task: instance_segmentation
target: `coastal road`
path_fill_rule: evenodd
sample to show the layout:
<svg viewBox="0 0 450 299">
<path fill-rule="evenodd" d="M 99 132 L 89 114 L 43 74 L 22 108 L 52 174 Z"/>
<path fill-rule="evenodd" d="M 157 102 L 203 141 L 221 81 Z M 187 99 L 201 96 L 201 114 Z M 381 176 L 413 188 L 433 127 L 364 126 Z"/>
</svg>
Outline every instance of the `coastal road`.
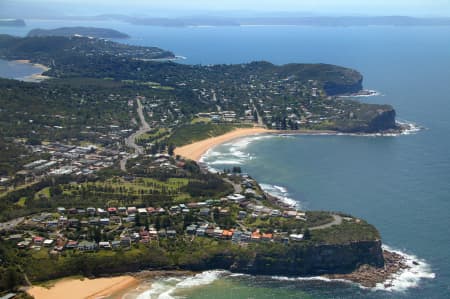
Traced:
<svg viewBox="0 0 450 299">
<path fill-rule="evenodd" d="M 237 184 L 233 182 L 229 179 L 228 178 L 224 178 L 224 182 L 225 181 L 233 186 L 234 190 L 235 195 L 236 194 L 240 194 L 243 190 L 241 185 L 239 184 Z"/>
<path fill-rule="evenodd" d="M 334 214 L 332 214 L 332 216 L 334 219 L 333 221 L 326 224 L 321 225 L 309 228 L 310 230 L 314 230 L 325 229 L 335 225 L 340 225 L 342 222 L 342 217 L 338 215 Z"/>
<path fill-rule="evenodd" d="M 134 149 L 136 155 L 141 155 L 144 153 L 144 149 L 140 146 L 135 143 L 136 138 L 145 133 L 151 130 L 151 129 L 150 125 L 146 122 L 143 111 L 143 107 L 141 102 L 140 99 L 137 99 L 137 104 L 138 106 L 137 111 L 140 121 L 141 125 L 138 131 L 135 132 L 125 139 L 125 145 L 130 148 Z M 126 171 L 126 164 L 129 157 L 130 156 L 124 156 L 120 162 L 120 167 L 122 171 Z"/>
</svg>

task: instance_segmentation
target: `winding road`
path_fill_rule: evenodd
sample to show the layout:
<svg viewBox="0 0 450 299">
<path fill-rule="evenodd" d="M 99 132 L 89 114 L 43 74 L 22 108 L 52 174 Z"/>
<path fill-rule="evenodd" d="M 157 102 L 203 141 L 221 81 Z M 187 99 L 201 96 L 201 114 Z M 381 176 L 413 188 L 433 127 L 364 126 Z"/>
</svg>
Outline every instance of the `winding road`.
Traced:
<svg viewBox="0 0 450 299">
<path fill-rule="evenodd" d="M 331 222 L 321 225 L 309 228 L 310 230 L 314 230 L 325 229 L 335 225 L 340 225 L 342 222 L 342 217 L 338 215 L 334 214 L 330 215 L 335 219 Z"/>
<path fill-rule="evenodd" d="M 151 130 L 151 129 L 150 125 L 146 122 L 143 111 L 143 107 L 141 102 L 140 99 L 137 99 L 137 104 L 138 106 L 137 111 L 141 124 L 139 130 L 135 132 L 125 139 L 125 145 L 130 148 L 134 149 L 135 153 L 135 154 L 140 155 L 144 154 L 144 149 L 140 146 L 135 143 L 136 138 L 145 133 Z M 122 171 L 126 171 L 126 165 L 127 161 L 129 158 L 128 154 L 127 156 L 123 157 L 121 161 L 120 162 L 120 167 Z"/>
</svg>

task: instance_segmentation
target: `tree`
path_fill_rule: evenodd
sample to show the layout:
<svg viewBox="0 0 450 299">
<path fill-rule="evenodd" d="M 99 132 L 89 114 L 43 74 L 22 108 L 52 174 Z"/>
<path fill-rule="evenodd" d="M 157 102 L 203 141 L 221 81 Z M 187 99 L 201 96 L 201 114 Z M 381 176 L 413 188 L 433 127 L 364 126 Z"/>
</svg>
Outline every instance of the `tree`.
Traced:
<svg viewBox="0 0 450 299">
<path fill-rule="evenodd" d="M 307 228 L 306 228 L 303 235 L 303 239 L 306 240 L 310 240 L 311 238 L 311 234 L 309 229 Z"/>
<path fill-rule="evenodd" d="M 171 143 L 170 145 L 169 143 L 168 150 L 168 154 L 171 156 L 175 155 L 174 154 L 175 145 Z"/>
</svg>

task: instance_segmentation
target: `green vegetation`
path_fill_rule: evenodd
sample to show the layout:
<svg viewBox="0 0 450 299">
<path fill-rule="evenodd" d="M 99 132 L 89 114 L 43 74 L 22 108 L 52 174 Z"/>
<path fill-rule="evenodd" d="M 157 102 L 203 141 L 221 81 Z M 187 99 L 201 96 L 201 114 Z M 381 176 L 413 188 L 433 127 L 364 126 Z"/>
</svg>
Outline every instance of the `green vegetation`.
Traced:
<svg viewBox="0 0 450 299">
<path fill-rule="evenodd" d="M 168 142 L 173 144 L 177 146 L 181 146 L 212 137 L 219 136 L 234 130 L 238 126 L 234 125 L 218 124 L 198 122 L 199 123 L 190 124 L 179 127 L 175 129 L 168 140 Z"/>
<path fill-rule="evenodd" d="M 12 289 L 25 281 L 24 273 L 34 282 L 72 275 L 87 276 L 150 269 L 177 269 L 204 270 L 214 268 L 228 269 L 247 273 L 297 275 L 353 270 L 362 263 L 379 266 L 383 264 L 378 233 L 374 227 L 361 220 L 345 216 L 342 224 L 323 229 L 319 226 L 334 221 L 330 212 L 300 212 L 285 207 L 265 195 L 254 180 L 241 174 L 242 170 L 236 166 L 222 174 L 209 173 L 194 162 L 172 155 L 175 147 L 227 133 L 238 127 L 251 127 L 257 122 L 273 129 L 330 129 L 348 132 L 374 132 L 395 128 L 395 111 L 389 106 L 363 104 L 327 96 L 361 90 L 362 76 L 355 70 L 324 64 L 292 64 L 277 66 L 265 61 L 234 65 L 196 66 L 148 60 L 173 57 L 172 53 L 157 48 L 137 47 L 97 39 L 53 37 L 17 38 L 0 34 L 0 59 L 29 59 L 52 67 L 46 74 L 54 78 L 39 84 L 0 79 L 0 175 L 12 181 L 0 196 L 0 223 L 27 215 L 26 219 L 0 228 L 0 290 Z M 136 103 L 142 103 L 143 116 L 151 129 L 135 141 L 139 145 L 134 156 L 128 138 L 140 127 Z M 112 240 L 126 243 L 113 248 L 97 250 L 94 245 Z M 59 244 L 46 247 L 31 239 L 40 236 Z M 66 248 L 69 240 L 80 241 L 93 247 Z M 112 207 L 128 207 L 131 211 L 103 211 Z M 231 239 L 234 232 L 242 233 L 237 240 Z M 66 208 L 67 212 L 57 211 L 58 206 Z M 33 165 L 23 165 L 44 158 Z M 29 245 L 18 244 L 17 240 L 22 240 Z"/>
<path fill-rule="evenodd" d="M 359 219 L 355 221 L 345 221 L 340 225 L 336 225 L 329 228 L 320 230 L 316 230 L 312 232 L 312 241 L 318 242 L 322 242 L 328 244 L 341 244 L 349 242 L 369 240 L 378 240 L 381 238 L 377 229 L 363 220 Z"/>
</svg>

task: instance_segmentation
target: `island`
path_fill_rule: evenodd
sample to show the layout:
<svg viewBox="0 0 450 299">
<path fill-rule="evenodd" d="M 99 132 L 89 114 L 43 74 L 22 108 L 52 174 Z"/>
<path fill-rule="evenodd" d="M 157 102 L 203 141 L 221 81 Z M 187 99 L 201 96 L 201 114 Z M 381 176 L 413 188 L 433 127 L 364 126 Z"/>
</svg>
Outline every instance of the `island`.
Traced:
<svg viewBox="0 0 450 299">
<path fill-rule="evenodd" d="M 219 269 L 248 274 L 300 276 L 325 275 L 352 280 L 366 286 L 376 286 L 407 266 L 400 255 L 383 250 L 380 235 L 376 228 L 360 218 L 342 213 L 323 211 L 303 211 L 265 192 L 255 180 L 236 166 L 214 174 L 182 148 L 219 136 L 237 137 L 235 131 L 247 134 L 308 133 L 391 133 L 403 130 L 396 123 L 393 106 L 368 104 L 340 96 L 362 91 L 362 75 L 355 70 L 327 64 L 290 64 L 278 66 L 264 61 L 233 65 L 187 65 L 158 59 L 175 57 L 172 52 L 153 47 L 137 47 L 88 37 L 16 37 L 0 35 L 0 57 L 4 59 L 25 59 L 50 67 L 45 73 L 50 79 L 37 83 L 0 79 L 0 246 L 0 290 L 16 290 L 20 286 L 73 275 L 93 277 L 148 270 L 169 271 L 196 271 Z"/>
<path fill-rule="evenodd" d="M 76 36 L 81 36 L 99 38 L 111 38 L 118 39 L 129 38 L 129 35 L 126 34 L 113 29 L 104 28 L 88 27 L 60 27 L 62 28 L 48 29 L 34 29 L 30 31 L 27 35 L 29 37 L 57 36 L 63 36 L 67 37 Z"/>
</svg>

